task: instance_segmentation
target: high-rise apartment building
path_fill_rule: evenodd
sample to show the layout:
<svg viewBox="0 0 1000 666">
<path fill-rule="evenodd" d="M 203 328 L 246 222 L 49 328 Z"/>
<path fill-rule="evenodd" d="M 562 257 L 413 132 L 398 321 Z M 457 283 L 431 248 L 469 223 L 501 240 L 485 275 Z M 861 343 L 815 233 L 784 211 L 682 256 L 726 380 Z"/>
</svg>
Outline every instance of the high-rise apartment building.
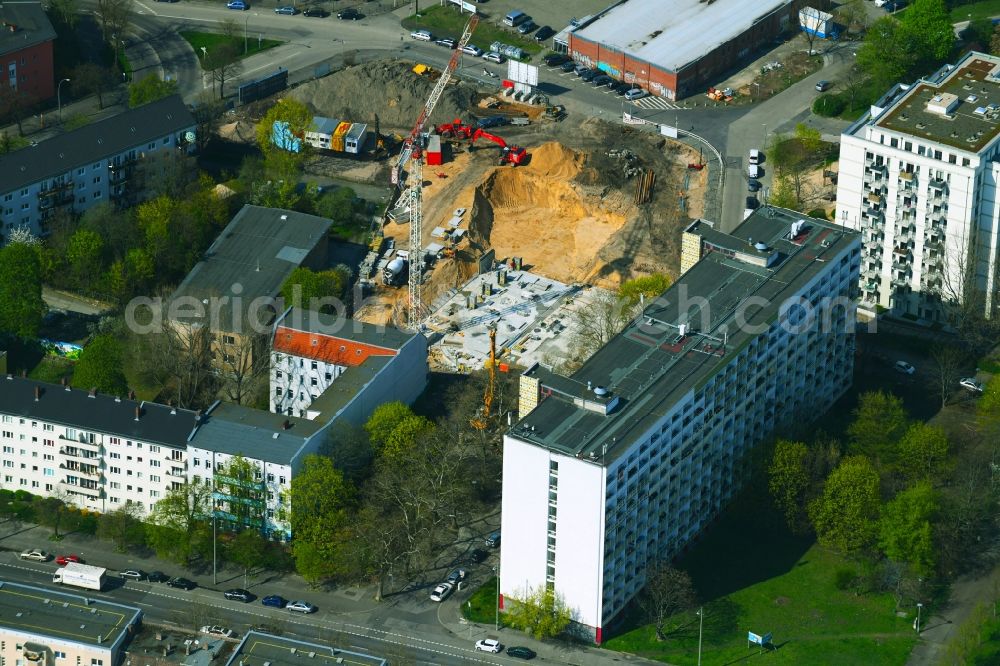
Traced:
<svg viewBox="0 0 1000 666">
<path fill-rule="evenodd" d="M 1000 246 L 1000 158 L 1000 58 L 975 52 L 912 85 L 897 85 L 871 107 L 870 111 L 846 130 L 841 138 L 836 221 L 863 234 L 864 247 L 860 279 L 860 309 L 873 314 L 886 309 L 895 315 L 946 323 L 951 308 L 979 311 L 988 316 L 995 310 Z"/>
<path fill-rule="evenodd" d="M 684 273 L 668 291 L 646 305 L 640 315 L 569 377 L 535 366 L 522 375 L 519 395 L 522 418 L 504 437 L 500 589 L 503 600 L 546 585 L 564 598 L 580 631 L 601 642 L 603 630 L 644 586 L 649 564 L 674 557 L 703 530 L 740 488 L 745 473 L 744 456 L 783 425 L 805 422 L 823 413 L 852 384 L 856 293 L 861 251 L 860 235 L 843 227 L 767 206 L 755 212 L 730 235 L 703 221 L 695 221 L 684 233 Z"/>
</svg>

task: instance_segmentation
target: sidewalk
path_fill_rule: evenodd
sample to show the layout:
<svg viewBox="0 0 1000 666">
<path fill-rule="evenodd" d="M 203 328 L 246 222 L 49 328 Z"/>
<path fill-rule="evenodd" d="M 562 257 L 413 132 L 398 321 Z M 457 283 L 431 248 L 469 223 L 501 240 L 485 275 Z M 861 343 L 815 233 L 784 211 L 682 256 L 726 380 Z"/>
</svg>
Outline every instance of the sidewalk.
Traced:
<svg viewBox="0 0 1000 666">
<path fill-rule="evenodd" d="M 104 108 L 100 109 L 96 95 L 90 96 L 64 103 L 62 107 L 62 117 L 64 122 L 76 116 L 86 117 L 89 124 L 119 114 L 127 109 L 128 92 L 126 87 L 121 85 L 103 94 Z M 22 122 L 25 139 L 37 143 L 55 137 L 67 131 L 59 121 L 58 109 L 54 107 L 41 113 L 26 117 Z M 15 122 L 4 127 L 0 127 L 0 133 L 5 133 L 10 137 L 18 137 L 18 127 Z"/>
</svg>

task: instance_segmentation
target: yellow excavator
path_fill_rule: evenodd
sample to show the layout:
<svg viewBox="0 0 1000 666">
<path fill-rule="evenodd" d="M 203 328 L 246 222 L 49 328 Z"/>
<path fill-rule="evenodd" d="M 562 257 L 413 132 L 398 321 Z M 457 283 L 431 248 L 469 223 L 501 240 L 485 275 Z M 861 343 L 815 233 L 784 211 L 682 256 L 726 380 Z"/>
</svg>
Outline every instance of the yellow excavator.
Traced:
<svg viewBox="0 0 1000 666">
<path fill-rule="evenodd" d="M 492 403 L 494 399 L 496 380 L 496 323 L 489 326 L 490 351 L 487 366 L 488 377 L 483 399 L 483 406 L 480 414 L 475 418 L 470 421 L 471 425 L 478 430 L 485 430 L 488 426 L 488 420 L 491 415 Z"/>
</svg>

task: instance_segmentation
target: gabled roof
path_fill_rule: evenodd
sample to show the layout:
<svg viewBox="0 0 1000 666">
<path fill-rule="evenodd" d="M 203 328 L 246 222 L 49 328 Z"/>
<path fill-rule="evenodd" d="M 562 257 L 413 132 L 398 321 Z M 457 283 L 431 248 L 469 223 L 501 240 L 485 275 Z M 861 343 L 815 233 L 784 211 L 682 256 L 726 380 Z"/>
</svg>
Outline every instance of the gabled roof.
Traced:
<svg viewBox="0 0 1000 666">
<path fill-rule="evenodd" d="M 292 307 L 276 323 L 276 331 L 273 345 L 274 351 L 342 365 L 358 365 L 352 357 L 393 356 L 417 334 L 405 332 L 390 326 L 373 325 L 361 321 Z M 350 359 L 345 357 L 346 352 L 352 352 Z"/>
<path fill-rule="evenodd" d="M 0 56 L 25 49 L 42 43 L 56 39 L 57 35 L 51 23 L 43 10 L 41 3 L 21 2 L 7 3 L 0 3 Z"/>
<path fill-rule="evenodd" d="M 149 402 L 142 402 L 79 389 L 8 375 L 0 377 L 0 413 L 62 425 L 78 430 L 98 432 L 183 449 L 197 422 L 196 412 Z M 57 437 L 65 433 L 54 432 Z"/>
<path fill-rule="evenodd" d="M 127 111 L 123 113 L 77 129 L 28 147 L 0 156 L 0 174 L 4 175 L 0 183 L 0 194 L 10 192 L 46 179 L 61 176 L 81 166 L 86 166 L 135 148 L 142 148 L 161 137 L 195 127 L 196 122 L 178 94 Z"/>
<path fill-rule="evenodd" d="M 254 459 L 272 463 L 288 465 L 309 439 L 325 426 L 325 422 L 315 421 L 277 414 L 228 403 L 216 403 L 208 412 L 190 443 L 192 447 L 229 455 L 241 455 L 249 459 Z"/>
</svg>

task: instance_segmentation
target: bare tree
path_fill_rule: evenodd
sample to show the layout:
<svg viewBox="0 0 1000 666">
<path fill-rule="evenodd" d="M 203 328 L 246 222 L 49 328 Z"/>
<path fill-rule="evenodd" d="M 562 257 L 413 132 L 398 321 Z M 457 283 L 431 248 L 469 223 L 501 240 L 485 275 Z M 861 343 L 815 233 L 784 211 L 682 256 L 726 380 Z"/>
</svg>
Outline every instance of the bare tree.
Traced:
<svg viewBox="0 0 1000 666">
<path fill-rule="evenodd" d="M 931 261 L 938 260 L 940 269 L 937 282 L 927 288 L 931 297 L 937 297 L 948 321 L 958 332 L 963 341 L 974 351 L 982 350 L 994 344 L 999 326 L 995 317 L 991 318 L 987 306 L 986 293 L 979 286 L 977 275 L 978 253 L 974 238 L 964 236 L 957 239 L 957 245 L 950 245 L 946 236 L 940 243 L 940 249 L 932 250 Z"/>
<path fill-rule="evenodd" d="M 612 292 L 598 291 L 588 303 L 575 312 L 576 340 L 577 358 L 573 360 L 579 365 L 606 344 L 626 326 L 633 316 L 633 309 L 628 307 Z M 567 366 L 572 362 L 567 361 Z"/>
<path fill-rule="evenodd" d="M 99 108 L 103 110 L 103 96 L 110 88 L 112 84 L 112 79 L 110 70 L 94 63 L 87 62 L 79 65 L 73 70 L 72 81 L 75 90 L 92 93 L 98 97 Z"/>
<path fill-rule="evenodd" d="M 212 366 L 212 333 L 208 327 L 169 322 L 162 333 L 151 340 L 151 353 L 147 360 L 155 369 L 166 387 L 173 395 L 178 406 L 187 408 L 206 405 L 215 394 L 216 381 Z"/>
<path fill-rule="evenodd" d="M 224 396 L 231 402 L 242 405 L 253 403 L 261 388 L 262 382 L 266 383 L 269 367 L 269 356 L 267 352 L 267 339 L 264 335 L 248 332 L 246 334 L 234 337 L 234 343 L 221 343 L 221 369 Z"/>
<path fill-rule="evenodd" d="M 851 64 L 842 80 L 841 85 L 849 100 L 849 106 L 851 109 L 855 108 L 856 102 L 859 95 L 862 91 L 867 81 L 863 71 L 855 64 Z"/>
<path fill-rule="evenodd" d="M 123 39 L 125 31 L 131 24 L 134 12 L 134 5 L 133 0 L 97 0 L 97 5 L 95 10 L 102 32 L 103 39 L 107 41 L 117 39 Z M 117 48 L 117 44 L 113 44 L 112 48 Z"/>
<path fill-rule="evenodd" d="M 216 132 L 221 122 L 225 107 L 224 102 L 215 98 L 212 94 L 206 91 L 199 95 L 192 111 L 197 124 L 196 135 L 196 144 L 199 151 L 204 150 L 211 138 Z"/>
<path fill-rule="evenodd" d="M 242 70 L 242 64 L 238 50 L 232 42 L 225 42 L 218 45 L 207 53 L 206 60 L 208 68 L 211 72 L 214 81 L 218 82 L 219 86 L 220 100 L 225 98 L 224 86 L 226 82 L 239 74 Z"/>
<path fill-rule="evenodd" d="M 25 92 L 15 87 L 11 87 L 0 80 L 0 119 L 13 120 L 16 124 L 18 128 L 18 134 L 24 137 L 23 122 L 27 115 L 31 100 Z"/>
<path fill-rule="evenodd" d="M 942 408 L 946 405 L 959 380 L 965 357 L 964 352 L 953 346 L 939 345 L 934 347 L 931 355 L 934 362 L 934 385 L 940 396 Z"/>
<path fill-rule="evenodd" d="M 650 565 L 647 571 L 647 583 L 639 597 L 639 603 L 654 626 L 658 640 L 662 641 L 666 639 L 665 624 L 676 614 L 692 607 L 696 601 L 696 595 L 690 576 L 685 572 L 674 568 L 664 561 Z"/>
</svg>

